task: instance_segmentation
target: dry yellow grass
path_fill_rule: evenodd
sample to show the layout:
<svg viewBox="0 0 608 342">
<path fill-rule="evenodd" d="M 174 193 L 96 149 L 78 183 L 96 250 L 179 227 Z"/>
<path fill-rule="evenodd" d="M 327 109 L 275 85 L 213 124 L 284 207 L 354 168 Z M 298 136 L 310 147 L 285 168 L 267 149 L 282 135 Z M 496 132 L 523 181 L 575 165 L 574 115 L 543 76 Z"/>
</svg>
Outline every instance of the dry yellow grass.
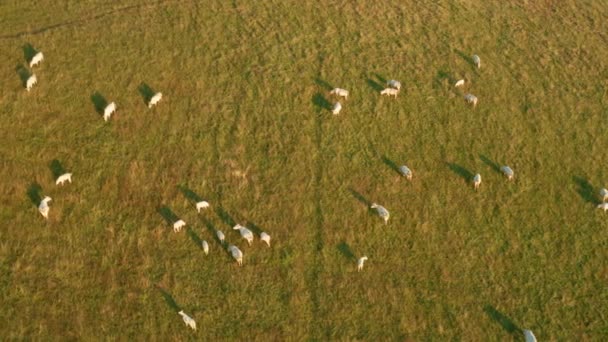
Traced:
<svg viewBox="0 0 608 342">
<path fill-rule="evenodd" d="M 1 2 L 0 49 L 0 204 L 0 337 L 13 339 L 304 340 L 494 340 L 521 339 L 519 328 L 532 329 L 540 340 L 604 340 L 608 334 L 607 217 L 595 207 L 599 189 L 606 186 L 607 32 L 608 6 L 599 1 L 451 1 L 390 4 L 376 1 L 315 2 L 311 1 L 123 1 L 119 4 L 88 0 L 60 4 L 49 1 Z M 46 59 L 34 70 L 40 82 L 28 94 L 22 87 L 28 45 L 43 52 Z M 258 241 L 250 248 L 231 227 L 235 222 L 269 232 L 274 238 L 270 249 Z M 218 228 L 245 252 L 245 266 L 239 269 L 213 237 Z M 326 107 L 334 101 L 327 93 L 334 86 L 351 91 L 341 114 L 333 117 Z M 386 79 L 400 79 L 404 85 L 397 100 L 378 96 Z M 101 97 L 119 108 L 108 124 L 94 109 Z M 53 196 L 48 223 L 36 212 L 36 196 Z M 53 161 L 73 174 L 74 183 L 56 187 Z M 376 201 L 392 212 L 386 227 L 365 205 Z M 199 331 L 189 331 L 175 311 L 179 306 L 197 321 Z M 150 111 L 141 93 L 161 90 L 164 99 Z M 169 212 L 187 221 L 188 228 L 175 235 L 167 219 Z M 197 215 L 191 192 L 211 202 L 211 209 Z M 406 163 L 415 173 L 411 183 L 399 176 L 392 167 Z M 508 184 L 497 168 L 506 163 L 516 171 L 516 181 Z M 476 110 L 465 104 L 461 96 L 469 91 L 480 99 Z M 475 193 L 470 178 L 477 172 L 483 175 L 482 187 Z M 364 272 L 356 273 L 356 257 L 369 255 Z M 473 53 L 482 57 L 482 68 L 474 69 L 469 59 Z M 204 257 L 199 240 L 210 241 L 211 254 Z M 462 77 L 468 81 L 463 89 L 454 89 L 453 83 Z"/>
</svg>

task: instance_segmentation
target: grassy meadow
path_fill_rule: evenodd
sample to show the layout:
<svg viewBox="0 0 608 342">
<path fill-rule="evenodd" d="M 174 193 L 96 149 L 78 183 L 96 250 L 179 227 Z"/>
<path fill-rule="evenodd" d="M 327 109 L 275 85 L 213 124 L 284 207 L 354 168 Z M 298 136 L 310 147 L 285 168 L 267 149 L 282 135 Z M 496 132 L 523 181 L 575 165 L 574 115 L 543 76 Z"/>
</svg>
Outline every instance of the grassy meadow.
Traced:
<svg viewBox="0 0 608 342">
<path fill-rule="evenodd" d="M 532 1 L 277 1 L 100 1 L 0 1 L 0 320 L 1 340 L 186 340 L 299 341 L 303 340 L 454 341 L 523 341 L 521 329 L 532 329 L 539 341 L 600 341 L 608 339 L 608 215 L 597 209 L 599 189 L 608 186 L 608 120 L 608 3 L 588 0 Z M 269 249 L 257 238 L 251 247 L 231 228 L 237 222 L 274 237 Z M 217 229 L 244 252 L 244 266 L 239 268 L 214 237 Z M 46 59 L 33 69 L 39 81 L 29 93 L 22 82 L 31 72 L 25 58 L 39 49 Z M 328 109 L 336 99 L 327 94 L 332 87 L 347 88 L 351 94 L 336 117 Z M 399 79 L 403 85 L 397 100 L 378 95 L 387 79 Z M 366 207 L 373 201 L 383 205 L 392 213 L 388 226 Z M 95 108 L 113 100 L 119 109 L 107 124 Z M 53 197 L 48 222 L 36 210 L 40 197 Z M 160 105 L 148 110 L 144 100 L 153 90 L 164 93 Z M 181 308 L 198 322 L 198 331 L 189 330 L 176 312 Z M 54 179 L 61 171 L 73 172 L 73 183 L 56 187 Z M 394 170 L 404 163 L 415 172 L 409 183 Z M 517 178 L 509 184 L 497 168 L 510 164 Z M 189 223 L 185 230 L 174 234 L 170 224 L 177 216 Z M 193 201 L 206 198 L 212 207 L 197 215 Z M 463 103 L 463 95 L 469 92 L 480 98 L 476 109 Z M 363 272 L 356 271 L 356 258 L 369 256 Z M 484 180 L 477 192 L 470 181 L 479 172 Z M 480 70 L 471 65 L 472 54 L 482 57 Z M 211 252 L 205 257 L 199 241 L 208 240 Z M 460 77 L 468 80 L 461 90 L 452 86 Z"/>
</svg>

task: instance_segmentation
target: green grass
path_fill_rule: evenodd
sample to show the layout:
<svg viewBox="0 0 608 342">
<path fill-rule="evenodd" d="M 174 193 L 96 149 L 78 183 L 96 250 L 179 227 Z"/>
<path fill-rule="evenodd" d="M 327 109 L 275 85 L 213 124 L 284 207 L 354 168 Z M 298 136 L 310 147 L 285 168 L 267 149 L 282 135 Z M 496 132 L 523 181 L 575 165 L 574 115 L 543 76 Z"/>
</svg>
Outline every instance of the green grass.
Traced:
<svg viewBox="0 0 608 342">
<path fill-rule="evenodd" d="M 283 340 L 522 340 L 518 329 L 531 328 L 540 340 L 604 340 L 608 335 L 608 258 L 607 216 L 595 208 L 600 187 L 608 186 L 607 160 L 608 6 L 600 1 L 421 1 L 398 4 L 374 1 L 120 1 L 87 1 L 0 2 L 0 194 L 0 336 L 7 340 L 24 339 Z M 46 60 L 35 69 L 39 82 L 30 93 L 24 92 L 17 66 L 26 65 L 22 48 L 26 43 L 43 52 Z M 258 239 L 250 248 L 229 225 L 231 220 L 267 231 L 273 236 L 273 248 L 264 248 Z M 338 117 L 322 107 L 329 85 L 347 88 L 351 94 Z M 239 269 L 213 238 L 215 227 L 245 251 L 244 267 Z M 104 123 L 90 98 L 96 91 L 119 107 L 110 123 Z M 373 85 L 394 77 L 404 84 L 398 99 L 381 98 Z M 53 199 L 48 223 L 39 214 L 32 200 L 37 186 Z M 158 210 L 165 206 L 188 223 L 191 230 L 175 234 Z M 54 159 L 73 174 L 74 184 L 56 187 L 50 165 Z M 143 83 L 165 96 L 154 110 L 147 109 L 138 88 Z M 211 202 L 212 209 L 199 215 L 181 190 L 187 188 Z M 387 226 L 363 205 L 365 201 L 379 202 L 392 212 Z M 197 320 L 198 332 L 189 331 L 175 311 L 177 305 Z M 412 167 L 415 179 L 409 184 L 391 169 L 390 163 Z M 516 181 L 508 184 L 493 165 L 509 164 L 516 172 Z M 478 95 L 480 105 L 474 110 L 461 100 L 464 91 Z M 484 179 L 480 191 L 474 191 L 467 176 L 480 172 Z M 365 271 L 357 274 L 354 256 L 369 255 Z M 206 258 L 196 243 L 200 238 L 211 242 L 211 253 Z M 463 90 L 453 89 L 452 82 L 463 76 L 470 81 Z M 478 71 L 466 59 L 476 53 L 483 59 Z"/>
</svg>

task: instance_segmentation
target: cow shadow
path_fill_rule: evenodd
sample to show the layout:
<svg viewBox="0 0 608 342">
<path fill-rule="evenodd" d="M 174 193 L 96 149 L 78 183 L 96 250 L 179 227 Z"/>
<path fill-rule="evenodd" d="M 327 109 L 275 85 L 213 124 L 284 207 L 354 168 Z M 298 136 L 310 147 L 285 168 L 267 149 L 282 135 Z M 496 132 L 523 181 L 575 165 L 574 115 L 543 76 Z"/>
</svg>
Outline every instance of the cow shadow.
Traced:
<svg viewBox="0 0 608 342">
<path fill-rule="evenodd" d="M 342 255 L 347 259 L 353 261 L 357 260 L 355 255 L 348 244 L 344 241 L 343 241 L 338 244 L 337 248 Z"/>
<path fill-rule="evenodd" d="M 472 180 L 473 176 L 474 176 L 472 172 L 460 165 L 453 163 L 446 163 L 449 168 L 455 173 L 461 177 L 466 181 L 468 181 Z"/>
<path fill-rule="evenodd" d="M 50 162 L 49 167 L 51 171 L 53 176 L 53 180 L 55 180 L 60 176 L 66 173 L 65 169 L 59 161 L 60 160 L 55 159 Z"/>
<path fill-rule="evenodd" d="M 192 190 L 186 186 L 184 185 L 179 185 L 178 188 L 186 198 L 192 202 L 197 203 L 203 200 L 202 197 L 197 194 Z"/>
<path fill-rule="evenodd" d="M 25 61 L 29 64 L 29 63 L 33 58 L 39 51 L 34 48 L 30 43 L 27 43 L 22 46 Z"/>
<path fill-rule="evenodd" d="M 172 224 L 179 220 L 179 217 L 168 207 L 163 205 L 157 209 L 158 212 L 169 225 L 174 225 Z"/>
<path fill-rule="evenodd" d="M 247 221 L 247 226 L 255 235 L 259 236 L 263 231 L 259 226 L 254 223 L 250 221 Z"/>
<path fill-rule="evenodd" d="M 232 216 L 221 207 L 217 207 L 216 212 L 218 216 L 222 221 L 223 222 L 230 227 L 231 230 L 236 224 L 236 222 Z"/>
<path fill-rule="evenodd" d="M 95 91 L 91 96 L 90 98 L 94 106 L 95 110 L 98 114 L 102 115 L 104 111 L 108 104 L 108 103 L 107 99 L 100 93 L 101 92 Z"/>
<path fill-rule="evenodd" d="M 363 195 L 351 188 L 349 188 L 349 192 L 351 193 L 354 198 L 364 205 L 365 205 L 368 210 L 369 210 L 370 206 L 371 206 L 372 202 L 365 198 Z"/>
<path fill-rule="evenodd" d="M 375 91 L 379 92 L 385 89 L 385 85 L 386 85 L 388 81 L 387 78 L 377 73 L 373 73 L 372 76 L 367 78 L 366 81 L 367 85 L 371 87 Z"/>
<path fill-rule="evenodd" d="M 187 227 L 186 232 L 187 234 L 199 249 L 203 248 L 202 247 L 202 239 L 189 227 Z"/>
<path fill-rule="evenodd" d="M 42 199 L 41 192 L 42 194 L 42 188 L 37 182 L 33 182 L 28 188 L 26 193 L 31 202 L 33 203 L 37 208 L 40 203 Z"/>
<path fill-rule="evenodd" d="M 398 174 L 401 175 L 401 173 L 397 164 L 393 161 L 384 155 L 383 154 L 382 159 L 383 163 L 389 167 L 392 170 Z"/>
<path fill-rule="evenodd" d="M 378 74 L 379 73 L 375 73 L 373 74 L 376 79 L 381 86 L 384 85 L 386 85 L 388 81 L 388 79 L 382 75 Z"/>
<path fill-rule="evenodd" d="M 24 66 L 20 64 L 16 66 L 15 71 L 18 75 L 22 84 L 23 87 L 26 87 L 27 83 L 27 81 L 32 74 L 32 72 Z"/>
<path fill-rule="evenodd" d="M 331 110 L 333 107 L 331 103 L 327 98 L 320 93 L 316 93 L 313 97 L 312 100 L 313 104 L 317 107 L 322 110 Z"/>
<path fill-rule="evenodd" d="M 331 84 L 324 80 L 320 78 L 315 78 L 315 83 L 319 86 L 323 88 L 328 91 L 330 91 L 335 88 L 331 85 Z"/>
<path fill-rule="evenodd" d="M 515 337 L 523 333 L 523 331 L 508 317 L 494 308 L 494 307 L 490 305 L 486 305 L 483 310 L 490 318 L 501 326 L 507 332 Z"/>
<path fill-rule="evenodd" d="M 499 165 L 488 158 L 487 156 L 483 155 L 479 155 L 480 160 L 487 165 L 491 167 L 494 171 L 498 173 L 502 173 Z"/>
<path fill-rule="evenodd" d="M 476 66 L 473 60 L 472 55 L 469 55 L 458 49 L 454 49 L 454 52 L 459 56 L 467 63 L 472 66 L 476 69 Z"/>
<path fill-rule="evenodd" d="M 384 91 L 384 86 L 381 84 L 370 78 L 368 78 L 367 77 L 366 82 L 374 91 L 381 92 L 383 89 Z"/>
<path fill-rule="evenodd" d="M 143 82 L 138 86 L 138 90 L 143 99 L 144 103 L 147 105 L 156 93 L 149 85 Z"/>
<path fill-rule="evenodd" d="M 586 203 L 599 204 L 600 202 L 596 199 L 595 195 L 594 188 L 590 182 L 586 179 L 578 176 L 573 176 L 573 180 L 578 187 L 576 191 Z"/>
<path fill-rule="evenodd" d="M 179 305 L 176 302 L 172 296 L 166 291 L 158 285 L 155 285 L 155 287 L 161 294 L 166 303 L 170 308 L 176 312 L 178 312 L 181 310 Z"/>
<path fill-rule="evenodd" d="M 454 84 L 455 80 L 453 76 L 447 71 L 442 69 L 443 70 L 439 70 L 433 80 L 433 84 L 435 88 L 442 88 L 443 84 L 444 81 L 447 80 L 449 84 Z"/>
</svg>

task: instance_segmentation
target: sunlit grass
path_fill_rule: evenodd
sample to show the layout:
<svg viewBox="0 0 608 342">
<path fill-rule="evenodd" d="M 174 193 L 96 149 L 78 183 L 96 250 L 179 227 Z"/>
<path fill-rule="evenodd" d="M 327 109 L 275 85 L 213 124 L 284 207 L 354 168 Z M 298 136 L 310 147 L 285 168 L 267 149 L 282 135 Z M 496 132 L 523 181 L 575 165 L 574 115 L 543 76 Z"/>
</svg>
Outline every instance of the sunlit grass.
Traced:
<svg viewBox="0 0 608 342">
<path fill-rule="evenodd" d="M 605 169 L 607 79 L 606 4 L 588 1 L 532 2 L 473 1 L 390 3 L 373 1 L 305 2 L 125 1 L 118 4 L 90 0 L 58 4 L 50 1 L 1 3 L 0 48 L 0 193 L 0 299 L 0 335 L 6 338 L 63 339 L 131 338 L 225 340 L 505 340 L 520 335 L 519 329 L 532 329 L 539 340 L 600 340 L 608 334 L 607 216 L 596 208 L 599 189 L 608 185 Z M 26 65 L 22 48 L 26 43 L 44 52 L 45 60 L 34 71 L 40 81 L 29 94 L 23 89 L 17 67 Z M 264 230 L 274 236 L 272 249 L 257 240 L 250 248 L 231 227 L 232 221 Z M 245 252 L 244 267 L 239 268 L 215 240 L 213 229 L 219 229 Z M 52 198 L 49 222 L 44 222 L 28 193 L 35 185 Z M 327 94 L 332 86 L 351 91 L 340 115 L 334 117 L 322 104 L 336 101 Z M 119 107 L 109 123 L 104 123 L 91 99 L 96 92 Z M 404 86 L 397 100 L 379 96 L 378 88 L 388 79 L 400 79 Z M 74 183 L 57 188 L 50 165 L 55 158 L 73 177 Z M 188 228 L 176 235 L 158 209 L 165 207 L 188 223 Z M 139 90 L 142 84 L 164 94 L 156 108 L 148 109 Z M 182 190 L 187 188 L 211 203 L 211 209 L 199 214 Z M 376 201 L 392 212 L 387 226 L 365 206 Z M 175 311 L 177 305 L 197 320 L 198 332 L 189 331 Z M 413 182 L 405 181 L 390 166 L 406 164 L 415 172 Z M 507 164 L 515 170 L 516 180 L 510 184 L 495 168 Z M 466 105 L 461 96 L 469 91 L 480 99 L 476 109 Z M 483 174 L 481 189 L 473 191 L 470 175 Z M 356 272 L 356 257 L 369 256 L 364 272 Z M 205 257 L 197 242 L 203 238 L 211 244 L 211 254 Z M 482 67 L 476 70 L 468 60 L 473 53 L 481 57 Z M 463 90 L 452 87 L 460 77 L 468 80 Z"/>
</svg>

